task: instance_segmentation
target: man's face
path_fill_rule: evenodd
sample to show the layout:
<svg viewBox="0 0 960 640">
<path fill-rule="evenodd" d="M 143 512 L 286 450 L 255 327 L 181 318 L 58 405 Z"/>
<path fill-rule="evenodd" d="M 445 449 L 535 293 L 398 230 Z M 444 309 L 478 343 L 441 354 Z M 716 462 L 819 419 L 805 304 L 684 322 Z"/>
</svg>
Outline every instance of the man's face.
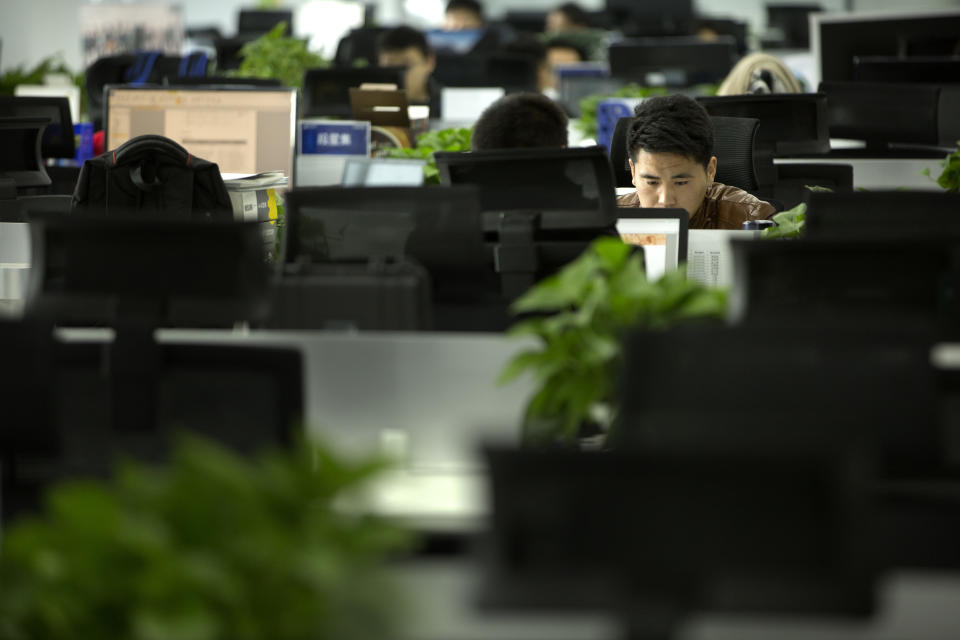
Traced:
<svg viewBox="0 0 960 640">
<path fill-rule="evenodd" d="M 566 14 L 564 12 L 555 10 L 548 12 L 545 23 L 545 31 L 549 33 L 570 30 L 574 27 L 567 18 Z"/>
<path fill-rule="evenodd" d="M 708 187 L 712 185 L 716 171 L 716 157 L 711 157 L 706 168 L 699 162 L 690 157 L 671 153 L 651 153 L 644 150 L 640 150 L 635 161 L 630 159 L 630 167 L 633 183 L 636 188 L 641 207 L 650 208 L 684 208 L 691 217 L 698 209 L 702 203 Z"/>
<path fill-rule="evenodd" d="M 409 97 L 416 99 L 425 99 L 427 92 L 427 83 L 436 63 L 434 55 L 424 56 L 423 52 L 416 47 L 411 46 L 404 49 L 392 50 L 379 52 L 378 61 L 379 66 L 405 67 L 405 89 Z"/>
<path fill-rule="evenodd" d="M 482 19 L 475 13 L 471 11 L 463 9 L 453 9 L 446 12 L 444 18 L 444 29 L 453 31 L 460 30 L 482 29 L 484 25 Z"/>
</svg>

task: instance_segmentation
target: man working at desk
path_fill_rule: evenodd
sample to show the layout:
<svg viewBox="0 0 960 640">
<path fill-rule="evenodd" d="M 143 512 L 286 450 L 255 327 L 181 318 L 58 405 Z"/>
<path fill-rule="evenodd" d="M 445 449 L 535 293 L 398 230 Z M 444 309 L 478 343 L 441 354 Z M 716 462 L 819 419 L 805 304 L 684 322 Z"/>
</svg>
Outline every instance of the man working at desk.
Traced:
<svg viewBox="0 0 960 640">
<path fill-rule="evenodd" d="M 635 110 L 635 116 L 627 133 L 627 150 L 634 191 L 617 198 L 619 207 L 684 208 L 690 216 L 689 229 L 741 229 L 744 221 L 768 218 L 776 212 L 773 206 L 740 189 L 715 182 L 717 159 L 712 153 L 714 139 L 712 123 L 705 109 L 693 99 L 679 94 L 645 99 Z"/>
</svg>

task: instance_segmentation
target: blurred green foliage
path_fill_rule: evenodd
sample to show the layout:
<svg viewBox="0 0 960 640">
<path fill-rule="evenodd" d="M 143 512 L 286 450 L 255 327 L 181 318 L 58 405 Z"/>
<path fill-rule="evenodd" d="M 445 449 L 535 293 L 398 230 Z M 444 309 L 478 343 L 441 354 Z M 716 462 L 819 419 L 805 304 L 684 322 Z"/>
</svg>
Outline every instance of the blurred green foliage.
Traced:
<svg viewBox="0 0 960 640">
<path fill-rule="evenodd" d="M 387 157 L 424 159 L 427 163 L 424 167 L 424 179 L 426 184 L 440 184 L 440 178 L 434 156 L 435 151 L 469 151 L 471 147 L 472 128 L 452 128 L 442 130 L 425 132 L 418 135 L 415 148 L 398 148 L 385 150 Z"/>
<path fill-rule="evenodd" d="M 348 638 L 373 640 L 391 636 L 396 627 L 398 595 L 382 572 L 385 555 L 409 543 L 406 533 L 357 509 L 339 508 L 385 468 L 380 459 L 344 460 L 322 446 L 305 442 L 289 451 L 273 451 L 249 460 L 196 436 L 183 436 L 166 467 L 122 462 L 111 481 L 70 480 L 49 491 L 43 516 L 18 519 L 5 532 L 0 559 L 0 636 L 3 640 L 99 638 L 134 640 L 297 640 Z"/>
<path fill-rule="evenodd" d="M 960 192 L 960 141 L 957 141 L 958 149 L 947 155 L 941 164 L 943 170 L 936 181 L 944 190 L 955 193 Z M 929 169 L 923 169 L 922 174 L 932 178 L 931 173 Z"/>
<path fill-rule="evenodd" d="M 538 388 L 527 404 L 523 425 L 525 441 L 536 444 L 570 443 L 576 440 L 582 423 L 590 420 L 603 405 L 614 414 L 618 405 L 614 385 L 622 360 L 622 336 L 627 330 L 640 328 L 663 329 L 681 322 L 721 318 L 726 310 L 727 292 L 723 289 L 708 288 L 687 278 L 683 267 L 668 272 L 657 281 L 648 281 L 640 251 L 616 238 L 603 237 L 594 241 L 580 257 L 533 287 L 511 306 L 516 314 L 538 314 L 519 322 L 508 331 L 510 335 L 537 338 L 538 347 L 518 353 L 501 372 L 500 382 L 507 382 L 525 373 L 533 374 Z"/>
<path fill-rule="evenodd" d="M 280 80 L 284 86 L 301 87 L 306 69 L 329 66 L 329 62 L 317 54 L 309 51 L 305 42 L 296 38 L 285 36 L 286 22 L 280 22 L 270 31 L 256 39 L 243 45 L 239 53 L 242 59 L 239 69 L 227 72 L 227 74 L 241 77 L 272 78 Z"/>
</svg>

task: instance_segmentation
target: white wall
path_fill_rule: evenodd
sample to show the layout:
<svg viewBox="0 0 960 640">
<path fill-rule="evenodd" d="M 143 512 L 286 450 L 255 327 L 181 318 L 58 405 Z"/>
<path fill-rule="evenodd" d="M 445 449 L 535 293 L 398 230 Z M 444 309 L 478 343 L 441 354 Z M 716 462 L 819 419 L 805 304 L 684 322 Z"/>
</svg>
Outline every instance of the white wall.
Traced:
<svg viewBox="0 0 960 640">
<path fill-rule="evenodd" d="M 0 38 L 2 45 L 0 56 L 0 69 L 6 70 L 15 66 L 35 64 L 45 57 L 61 51 L 69 66 L 76 70 L 80 67 L 81 53 L 77 23 L 78 7 L 84 2 L 76 0 L 0 0 Z M 228 35 L 235 31 L 237 11 L 242 7 L 254 4 L 254 0 L 182 0 L 185 23 L 190 26 L 215 26 Z M 423 27 L 429 25 L 433 14 L 436 25 L 441 20 L 444 0 L 371 0 L 377 3 L 379 20 L 387 25 L 404 21 L 403 6 L 411 10 L 407 18 Z M 764 5 L 770 0 L 696 0 L 699 11 L 706 15 L 735 18 L 748 21 L 755 30 L 762 30 L 765 19 Z M 853 5 L 857 11 L 912 10 L 960 8 L 960 0 L 914 0 L 908 4 L 901 0 L 854 0 Z M 559 4 L 564 0 L 482 0 L 491 17 L 499 16 L 509 9 L 546 10 Z M 829 11 L 843 10 L 847 5 L 847 0 L 818 0 Z M 587 9 L 600 9 L 603 5 L 603 0 L 578 0 Z M 280 4 L 290 7 L 298 6 L 304 0 L 288 0 Z"/>
</svg>

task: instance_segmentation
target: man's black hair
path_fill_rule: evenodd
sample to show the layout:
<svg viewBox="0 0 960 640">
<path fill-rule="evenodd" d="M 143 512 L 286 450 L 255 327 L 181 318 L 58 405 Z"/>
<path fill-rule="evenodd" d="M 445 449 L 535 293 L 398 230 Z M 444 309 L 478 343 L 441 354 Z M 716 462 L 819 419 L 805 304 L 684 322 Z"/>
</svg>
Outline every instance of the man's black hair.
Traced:
<svg viewBox="0 0 960 640">
<path fill-rule="evenodd" d="M 547 50 L 555 48 L 561 48 L 574 50 L 579 56 L 581 61 L 588 61 L 588 56 L 584 47 L 570 39 L 562 37 L 554 37 L 547 40 L 545 44 Z"/>
<path fill-rule="evenodd" d="M 567 143 L 567 116 L 561 107 L 551 99 L 539 93 L 517 93 L 504 96 L 485 109 L 476 123 L 473 130 L 471 146 L 473 150 L 483 150 L 536 147 L 565 147 Z"/>
<path fill-rule="evenodd" d="M 445 9 L 445 13 L 455 10 L 469 11 L 475 14 L 482 20 L 484 15 L 483 8 L 478 0 L 449 0 Z"/>
<path fill-rule="evenodd" d="M 590 18 L 589 14 L 582 7 L 577 4 L 572 2 L 561 4 L 561 5 L 554 10 L 564 14 L 569 22 L 575 25 L 582 26 L 589 26 Z"/>
<path fill-rule="evenodd" d="M 401 51 L 411 47 L 415 47 L 423 54 L 425 58 L 431 56 L 431 49 L 424 34 L 418 30 L 408 26 L 399 26 L 385 31 L 377 38 L 377 49 L 378 53 L 395 51 Z"/>
<path fill-rule="evenodd" d="M 691 98 L 678 94 L 646 98 L 635 108 L 634 119 L 627 133 L 627 150 L 631 159 L 635 162 L 640 149 L 651 153 L 673 153 L 691 158 L 707 167 L 712 154 L 714 138 L 712 122 L 704 107 Z"/>
</svg>

